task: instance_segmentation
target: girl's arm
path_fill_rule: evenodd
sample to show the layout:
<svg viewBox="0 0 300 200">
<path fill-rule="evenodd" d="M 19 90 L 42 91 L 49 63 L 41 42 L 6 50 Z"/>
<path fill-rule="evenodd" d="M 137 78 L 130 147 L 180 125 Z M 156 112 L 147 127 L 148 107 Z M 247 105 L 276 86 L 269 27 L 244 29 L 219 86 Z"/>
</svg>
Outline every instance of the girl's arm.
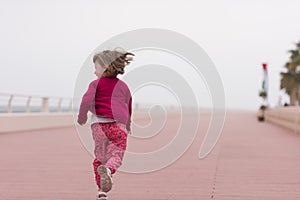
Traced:
<svg viewBox="0 0 300 200">
<path fill-rule="evenodd" d="M 95 96 L 98 82 L 98 80 L 97 80 L 90 82 L 88 89 L 84 95 L 83 95 L 79 111 L 77 122 L 81 125 L 85 124 L 87 120 L 87 113 L 90 109 L 91 112 L 93 112 L 95 108 L 94 107 Z"/>
<path fill-rule="evenodd" d="M 131 131 L 131 127 L 129 126 L 131 126 L 131 122 L 132 108 L 132 98 L 131 95 L 128 103 L 128 107 L 129 111 L 128 109 L 129 115 L 127 123 L 126 128 L 129 132 Z"/>
</svg>

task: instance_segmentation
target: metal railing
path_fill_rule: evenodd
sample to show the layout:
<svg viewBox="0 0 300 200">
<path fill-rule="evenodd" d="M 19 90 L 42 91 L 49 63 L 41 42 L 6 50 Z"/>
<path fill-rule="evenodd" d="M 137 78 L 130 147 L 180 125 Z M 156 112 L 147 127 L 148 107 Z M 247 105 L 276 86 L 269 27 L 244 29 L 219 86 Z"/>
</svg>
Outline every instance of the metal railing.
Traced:
<svg viewBox="0 0 300 200">
<path fill-rule="evenodd" d="M 16 113 L 16 112 L 20 113 L 43 112 L 71 112 L 72 110 L 72 98 L 62 97 L 49 97 L 32 95 L 16 94 L 0 93 L 0 113 Z"/>
</svg>

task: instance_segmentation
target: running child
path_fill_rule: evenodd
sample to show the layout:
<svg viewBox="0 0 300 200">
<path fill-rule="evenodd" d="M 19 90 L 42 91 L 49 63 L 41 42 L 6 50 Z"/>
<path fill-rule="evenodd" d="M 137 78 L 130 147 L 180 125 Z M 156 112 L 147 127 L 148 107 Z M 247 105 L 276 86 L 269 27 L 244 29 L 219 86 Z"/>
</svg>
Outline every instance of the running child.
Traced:
<svg viewBox="0 0 300 200">
<path fill-rule="evenodd" d="M 112 188 L 112 174 L 114 174 L 121 165 L 127 144 L 127 137 L 130 130 L 132 107 L 132 100 L 131 93 L 126 83 L 116 77 L 119 74 L 124 74 L 124 67 L 129 64 L 132 59 L 133 53 L 127 52 L 105 50 L 94 55 L 93 60 L 95 67 L 95 74 L 98 78 L 91 82 L 85 94 L 83 95 L 79 111 L 77 122 L 81 125 L 85 124 L 87 120 L 87 115 L 88 111 L 92 112 L 91 124 L 92 134 L 95 146 L 94 152 L 95 156 L 93 163 L 96 183 L 98 187 L 98 191 L 97 200 L 107 200 L 107 194 Z"/>
</svg>

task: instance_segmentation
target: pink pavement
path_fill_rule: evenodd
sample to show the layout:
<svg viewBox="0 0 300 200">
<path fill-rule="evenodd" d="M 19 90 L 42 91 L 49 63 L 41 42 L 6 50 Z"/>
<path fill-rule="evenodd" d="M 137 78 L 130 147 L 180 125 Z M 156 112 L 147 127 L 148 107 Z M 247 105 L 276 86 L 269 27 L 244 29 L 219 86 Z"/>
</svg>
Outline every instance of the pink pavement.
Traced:
<svg viewBox="0 0 300 200">
<path fill-rule="evenodd" d="M 284 199 L 295 200 L 300 199 L 300 136 L 290 131 L 271 124 L 258 122 L 254 112 L 238 112 L 228 111 L 223 131 L 219 141 L 210 155 L 203 160 L 198 159 L 199 149 L 210 120 L 210 115 L 206 114 L 201 115 L 199 132 L 192 145 L 175 163 L 161 170 L 144 174 L 133 174 L 118 172 L 114 175 L 114 185 L 109 197 L 110 200 L 151 200 L 155 199 L 190 200 L 207 199 L 230 200 L 280 200 Z M 58 199 L 63 200 L 82 200 L 95 199 L 97 187 L 95 183 L 92 164 L 93 158 L 83 147 L 73 126 L 64 128 L 0 134 L 0 200 L 31 200 L 35 199 L 42 200 Z M 128 137 L 128 150 L 145 152 L 157 149 L 165 144 L 174 136 L 174 124 L 178 124 L 179 117 L 174 116 L 167 119 L 168 123 L 163 133 L 146 140 L 140 140 Z"/>
</svg>

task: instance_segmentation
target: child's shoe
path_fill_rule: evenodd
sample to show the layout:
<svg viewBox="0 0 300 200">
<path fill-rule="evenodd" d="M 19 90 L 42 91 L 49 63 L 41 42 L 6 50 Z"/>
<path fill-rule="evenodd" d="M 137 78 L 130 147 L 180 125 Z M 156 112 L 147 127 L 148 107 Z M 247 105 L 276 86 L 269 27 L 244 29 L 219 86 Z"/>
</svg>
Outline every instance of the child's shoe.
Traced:
<svg viewBox="0 0 300 200">
<path fill-rule="evenodd" d="M 102 191 L 107 192 L 111 190 L 112 186 L 112 179 L 110 169 L 103 165 L 100 165 L 97 169 L 97 171 L 100 177 L 100 184 Z"/>
<path fill-rule="evenodd" d="M 107 200 L 108 198 L 107 197 L 107 193 L 105 192 L 99 191 L 97 196 L 96 200 Z"/>
</svg>

